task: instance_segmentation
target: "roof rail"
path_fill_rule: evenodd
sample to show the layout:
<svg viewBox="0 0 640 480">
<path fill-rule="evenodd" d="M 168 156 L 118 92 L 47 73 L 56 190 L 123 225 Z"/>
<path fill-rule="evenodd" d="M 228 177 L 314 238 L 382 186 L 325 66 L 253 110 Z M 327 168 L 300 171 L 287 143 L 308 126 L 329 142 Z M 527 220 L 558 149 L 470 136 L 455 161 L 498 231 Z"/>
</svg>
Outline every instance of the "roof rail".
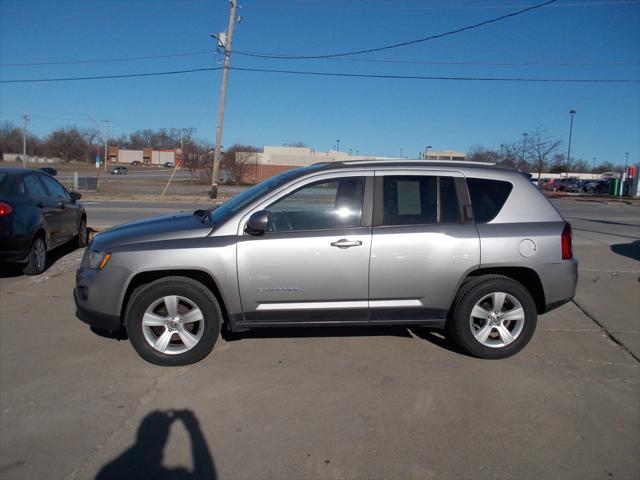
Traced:
<svg viewBox="0 0 640 480">
<path fill-rule="evenodd" d="M 396 162 L 401 163 L 431 164 L 460 164 L 467 165 L 490 166 L 495 166 L 496 162 L 481 162 L 466 160 L 433 160 L 411 159 L 384 159 L 377 158 L 373 159 L 345 160 L 330 163 L 340 163 L 346 165 L 352 165 L 376 163 L 383 163 L 387 164 Z"/>
</svg>

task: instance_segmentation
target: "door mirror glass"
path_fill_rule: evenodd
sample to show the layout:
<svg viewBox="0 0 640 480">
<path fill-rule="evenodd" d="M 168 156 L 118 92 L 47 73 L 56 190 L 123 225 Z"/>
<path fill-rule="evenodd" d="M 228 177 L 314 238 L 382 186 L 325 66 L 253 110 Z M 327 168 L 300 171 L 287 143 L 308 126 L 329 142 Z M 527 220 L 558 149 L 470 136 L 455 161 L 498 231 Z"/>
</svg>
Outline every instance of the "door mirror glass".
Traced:
<svg viewBox="0 0 640 480">
<path fill-rule="evenodd" d="M 74 202 L 81 199 L 81 197 L 82 197 L 80 193 L 73 191 L 71 192 L 69 192 L 70 199 Z"/>
<path fill-rule="evenodd" d="M 248 234 L 257 236 L 263 234 L 267 231 L 268 227 L 268 211 L 262 210 L 252 214 L 246 224 L 245 230 Z"/>
</svg>

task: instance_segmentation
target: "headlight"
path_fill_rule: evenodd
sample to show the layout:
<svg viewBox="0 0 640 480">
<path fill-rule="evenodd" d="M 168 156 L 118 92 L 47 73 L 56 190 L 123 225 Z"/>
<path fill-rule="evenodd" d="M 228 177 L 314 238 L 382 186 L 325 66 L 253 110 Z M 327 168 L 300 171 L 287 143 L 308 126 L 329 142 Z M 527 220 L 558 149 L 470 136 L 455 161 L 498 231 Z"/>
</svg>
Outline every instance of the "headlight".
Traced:
<svg viewBox="0 0 640 480">
<path fill-rule="evenodd" d="M 111 256 L 111 253 L 101 252 L 97 252 L 87 248 L 83 257 L 81 264 L 81 268 L 98 269 L 102 269 L 108 262 Z"/>
</svg>

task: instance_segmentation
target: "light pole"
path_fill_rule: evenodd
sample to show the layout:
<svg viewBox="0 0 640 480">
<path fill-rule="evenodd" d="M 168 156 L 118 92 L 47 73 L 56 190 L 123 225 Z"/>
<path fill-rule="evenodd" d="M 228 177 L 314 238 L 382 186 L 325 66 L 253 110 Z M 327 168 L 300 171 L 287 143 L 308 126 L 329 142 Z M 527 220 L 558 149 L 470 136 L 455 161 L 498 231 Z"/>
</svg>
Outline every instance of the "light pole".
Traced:
<svg viewBox="0 0 640 480">
<path fill-rule="evenodd" d="M 400 157 L 402 160 L 403 156 L 403 147 L 400 147 Z"/>
<path fill-rule="evenodd" d="M 424 159 L 427 160 L 428 160 L 428 149 L 433 147 L 431 145 L 427 145 L 425 148 L 425 154 Z"/>
<path fill-rule="evenodd" d="M 595 170 L 596 157 L 594 156 L 592 160 L 592 173 L 594 169 Z"/>
<path fill-rule="evenodd" d="M 628 162 L 629 152 L 625 152 L 625 171 L 627 167 L 628 166 Z"/>
<path fill-rule="evenodd" d="M 569 134 L 568 151 L 566 165 L 566 177 L 568 178 L 570 166 L 570 154 L 571 148 L 572 132 L 573 120 L 576 113 L 576 109 L 572 109 L 569 111 L 570 117 L 570 130 Z"/>
<path fill-rule="evenodd" d="M 522 160 L 524 164 L 525 162 L 526 142 L 528 135 L 529 134 L 525 132 L 522 134 L 523 138 L 523 145 Z"/>
<path fill-rule="evenodd" d="M 100 165 L 100 131 L 99 124 L 92 117 L 88 119 L 95 125 L 96 129 L 96 191 L 98 188 L 99 179 Z"/>
<path fill-rule="evenodd" d="M 505 145 L 504 144 L 500 144 L 500 159 L 502 163 L 504 160 L 504 149 Z"/>
<path fill-rule="evenodd" d="M 340 149 L 340 139 L 337 139 L 336 142 L 336 149 L 339 153 Z"/>
</svg>

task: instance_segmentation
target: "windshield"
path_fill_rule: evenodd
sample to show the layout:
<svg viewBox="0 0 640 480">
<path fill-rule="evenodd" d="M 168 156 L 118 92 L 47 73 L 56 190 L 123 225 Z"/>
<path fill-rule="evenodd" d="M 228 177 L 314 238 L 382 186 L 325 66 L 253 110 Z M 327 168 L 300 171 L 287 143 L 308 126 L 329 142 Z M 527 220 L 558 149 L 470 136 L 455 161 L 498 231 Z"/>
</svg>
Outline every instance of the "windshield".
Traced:
<svg viewBox="0 0 640 480">
<path fill-rule="evenodd" d="M 214 223 L 219 223 L 225 220 L 269 191 L 281 186 L 295 176 L 299 176 L 301 172 L 307 173 L 317 170 L 323 166 L 314 164 L 313 166 L 299 168 L 287 171 L 264 181 L 231 198 L 211 212 L 211 221 Z"/>
</svg>

